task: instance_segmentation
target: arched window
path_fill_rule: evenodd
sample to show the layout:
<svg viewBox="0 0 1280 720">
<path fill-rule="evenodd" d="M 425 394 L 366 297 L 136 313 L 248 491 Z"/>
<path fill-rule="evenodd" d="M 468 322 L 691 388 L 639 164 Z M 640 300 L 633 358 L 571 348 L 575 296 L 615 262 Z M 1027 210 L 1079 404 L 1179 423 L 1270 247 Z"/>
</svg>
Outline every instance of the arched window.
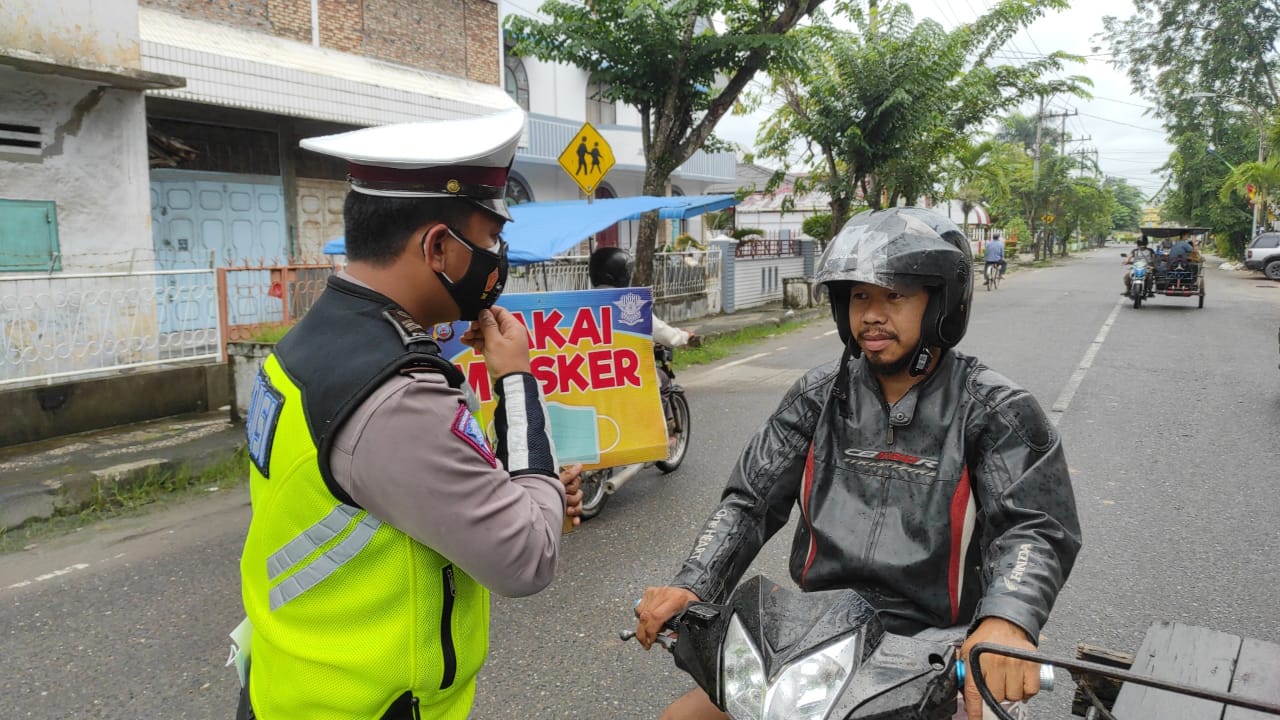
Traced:
<svg viewBox="0 0 1280 720">
<path fill-rule="evenodd" d="M 592 77 L 587 86 L 586 95 L 586 120 L 594 126 L 609 125 L 616 124 L 616 106 L 614 102 L 604 97 L 610 86 Z"/>
<path fill-rule="evenodd" d="M 504 45 L 504 88 L 509 96 L 525 111 L 529 111 L 529 95 L 528 76 L 522 59 L 515 55 L 510 45 Z"/>
<path fill-rule="evenodd" d="M 534 201 L 533 195 L 528 183 L 522 176 L 514 172 L 509 172 L 505 192 L 505 200 L 508 205 L 517 205 Z"/>
</svg>

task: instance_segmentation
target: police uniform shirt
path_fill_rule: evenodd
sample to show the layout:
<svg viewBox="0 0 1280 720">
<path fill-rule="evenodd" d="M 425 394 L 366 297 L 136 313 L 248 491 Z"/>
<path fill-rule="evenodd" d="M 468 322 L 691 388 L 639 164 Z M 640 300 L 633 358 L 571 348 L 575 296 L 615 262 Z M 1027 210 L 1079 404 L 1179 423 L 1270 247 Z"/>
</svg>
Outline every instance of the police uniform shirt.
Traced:
<svg viewBox="0 0 1280 720">
<path fill-rule="evenodd" d="M 510 476 L 485 444 L 453 431 L 463 392 L 449 386 L 440 373 L 422 371 L 393 376 L 362 403 L 337 434 L 330 457 L 333 479 L 365 510 L 448 558 L 493 592 L 512 597 L 532 594 L 547 586 L 554 576 L 565 505 L 564 485 L 557 479 L 541 475 Z M 344 280 L 369 287 L 344 272 L 339 274 Z"/>
</svg>

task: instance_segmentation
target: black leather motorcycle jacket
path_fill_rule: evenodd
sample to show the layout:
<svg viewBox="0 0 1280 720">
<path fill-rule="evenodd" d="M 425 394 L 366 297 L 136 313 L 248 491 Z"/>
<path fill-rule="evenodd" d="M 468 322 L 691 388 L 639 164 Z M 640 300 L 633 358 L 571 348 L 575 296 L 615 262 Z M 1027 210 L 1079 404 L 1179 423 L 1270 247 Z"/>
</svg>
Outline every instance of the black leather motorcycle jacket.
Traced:
<svg viewBox="0 0 1280 720">
<path fill-rule="evenodd" d="M 964 354 L 946 350 L 934 371 L 891 407 L 863 359 L 851 360 L 848 398 L 841 399 L 835 390 L 838 362 L 812 369 L 791 387 L 776 410 L 743 450 L 718 506 L 705 523 L 673 585 L 688 588 L 706 601 L 723 601 L 768 539 L 787 523 L 794 505 L 801 511 L 790 556 L 790 573 L 804 591 L 853 588 L 878 608 L 890 632 L 913 633 L 927 627 L 973 626 L 988 615 L 1004 618 L 1022 627 L 1034 643 L 1077 556 L 1081 537 L 1070 476 L 1057 433 L 1031 394 Z"/>
</svg>

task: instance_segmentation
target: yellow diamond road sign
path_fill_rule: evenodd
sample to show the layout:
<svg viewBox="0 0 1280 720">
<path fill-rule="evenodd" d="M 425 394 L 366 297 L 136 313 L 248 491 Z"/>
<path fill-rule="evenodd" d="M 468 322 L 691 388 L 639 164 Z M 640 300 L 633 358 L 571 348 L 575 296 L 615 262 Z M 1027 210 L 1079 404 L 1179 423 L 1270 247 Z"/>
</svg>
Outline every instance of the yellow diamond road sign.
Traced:
<svg viewBox="0 0 1280 720">
<path fill-rule="evenodd" d="M 558 158 L 559 164 L 587 195 L 591 196 L 604 177 L 616 163 L 611 149 L 607 142 L 590 123 L 584 123 Z"/>
</svg>

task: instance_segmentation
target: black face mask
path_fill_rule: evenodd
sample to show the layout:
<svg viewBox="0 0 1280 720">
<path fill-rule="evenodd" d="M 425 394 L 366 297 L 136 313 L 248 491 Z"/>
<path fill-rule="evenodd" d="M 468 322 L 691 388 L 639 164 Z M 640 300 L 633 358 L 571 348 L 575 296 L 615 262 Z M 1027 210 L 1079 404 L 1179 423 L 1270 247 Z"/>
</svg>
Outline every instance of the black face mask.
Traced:
<svg viewBox="0 0 1280 720">
<path fill-rule="evenodd" d="M 460 280 L 454 281 L 442 272 L 435 273 L 460 309 L 460 320 L 471 322 L 478 319 L 479 312 L 494 305 L 504 288 L 508 273 L 508 246 L 501 238 L 495 251 L 482 248 L 465 239 L 458 230 L 445 226 L 452 237 L 471 251 L 471 260 L 465 273 Z"/>
</svg>

